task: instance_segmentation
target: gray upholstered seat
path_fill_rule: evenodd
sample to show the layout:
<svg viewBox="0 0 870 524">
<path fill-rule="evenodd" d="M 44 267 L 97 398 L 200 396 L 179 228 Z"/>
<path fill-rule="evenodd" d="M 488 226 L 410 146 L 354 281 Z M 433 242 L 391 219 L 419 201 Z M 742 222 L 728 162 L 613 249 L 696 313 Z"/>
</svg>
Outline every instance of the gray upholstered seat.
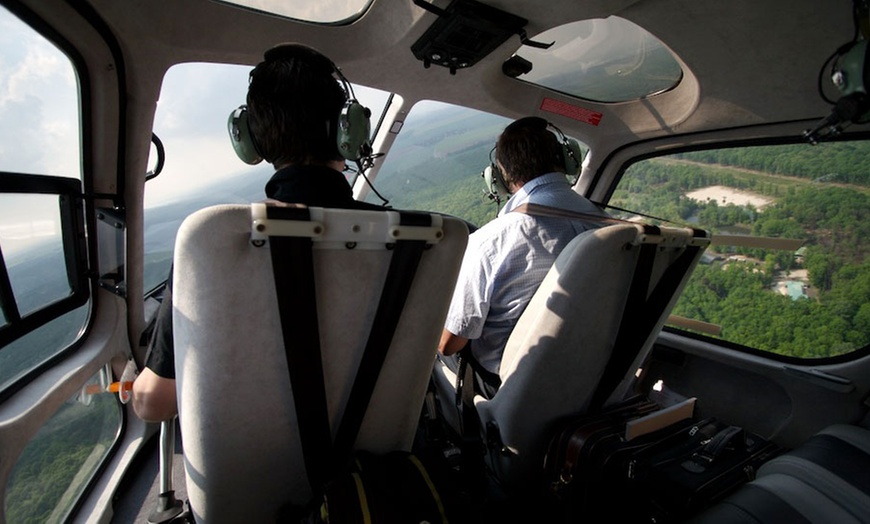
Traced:
<svg viewBox="0 0 870 524">
<path fill-rule="evenodd" d="M 488 463 L 507 488 L 523 486 L 540 472 L 553 423 L 560 418 L 586 411 L 599 388 L 602 375 L 616 348 L 625 353 L 627 361 L 602 398 L 621 398 L 631 389 L 635 372 L 643 361 L 691 272 L 709 241 L 707 235 L 690 229 L 650 228 L 640 225 L 623 223 L 583 232 L 563 250 L 522 315 L 508 341 L 500 368 L 501 387 L 492 399 L 475 398 L 475 405 L 488 442 L 500 441 L 504 449 L 490 449 Z M 436 376 L 445 387 L 447 370 L 436 364 Z M 671 285 L 657 288 L 665 273 Z M 637 281 L 636 295 L 632 295 L 632 281 Z M 648 245 L 644 256 L 640 256 L 642 245 Z M 660 306 L 654 307 L 649 301 L 658 301 Z"/>
<path fill-rule="evenodd" d="M 286 503 L 305 504 L 311 495 L 297 428 L 297 413 L 289 379 L 269 245 L 252 246 L 252 208 L 259 216 L 257 224 L 274 233 L 312 237 L 317 311 L 328 410 L 333 439 L 345 407 L 379 301 L 393 251 L 387 248 L 395 238 L 422 237 L 431 244 L 423 254 L 354 447 L 377 452 L 411 448 L 448 304 L 468 235 L 464 222 L 432 215 L 432 227 L 408 227 L 399 225 L 397 212 L 310 209 L 311 221 L 264 221 L 262 206 L 214 206 L 191 215 L 180 228 L 175 250 L 173 310 L 181 431 L 184 444 L 187 490 L 197 522 L 273 522 L 277 511 Z M 293 325 L 292 330 L 302 332 L 307 326 Z"/>
<path fill-rule="evenodd" d="M 743 522 L 760 524 L 785 522 L 796 523 L 870 523 L 870 434 L 870 430 L 857 426 L 838 424 L 824 429 L 797 449 L 773 459 L 760 468 L 756 479 L 696 518 L 693 522 L 709 524 L 732 522 Z"/>
</svg>

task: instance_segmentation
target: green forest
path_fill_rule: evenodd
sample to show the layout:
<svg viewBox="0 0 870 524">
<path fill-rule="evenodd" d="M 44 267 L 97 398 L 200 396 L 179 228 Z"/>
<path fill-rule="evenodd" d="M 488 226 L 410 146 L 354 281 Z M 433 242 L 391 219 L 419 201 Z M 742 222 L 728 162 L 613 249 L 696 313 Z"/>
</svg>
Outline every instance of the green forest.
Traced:
<svg viewBox="0 0 870 524">
<path fill-rule="evenodd" d="M 36 524 L 63 522 L 92 475 L 108 452 L 118 433 L 121 415 L 115 395 L 99 394 L 92 397 L 88 406 L 74 398 L 64 404 L 61 408 L 28 445 L 18 460 L 11 476 L 5 498 L 5 511 L 6 521 L 11 523 Z"/>
<path fill-rule="evenodd" d="M 414 112 L 410 114 L 388 157 L 378 173 L 375 185 L 379 192 L 389 200 L 391 206 L 399 209 L 436 211 L 463 218 L 475 226 L 480 226 L 496 217 L 498 209 L 495 203 L 484 196 L 484 185 L 481 173 L 490 162 L 489 156 L 498 135 L 510 119 L 448 106 L 438 111 L 437 118 L 416 116 Z M 376 203 L 381 201 L 371 192 L 365 200 Z"/>
</svg>

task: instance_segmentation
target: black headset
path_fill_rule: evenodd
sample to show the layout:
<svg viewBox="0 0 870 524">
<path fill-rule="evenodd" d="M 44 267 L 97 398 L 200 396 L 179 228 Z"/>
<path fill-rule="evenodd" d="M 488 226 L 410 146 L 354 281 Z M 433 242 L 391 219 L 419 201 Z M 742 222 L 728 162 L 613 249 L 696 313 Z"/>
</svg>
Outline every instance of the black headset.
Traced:
<svg viewBox="0 0 870 524">
<path fill-rule="evenodd" d="M 305 48 L 313 56 L 319 55 L 331 65 L 334 76 L 341 84 L 347 99 L 337 118 L 336 140 L 339 152 L 345 159 L 358 162 L 372 154 L 370 118 L 371 114 L 370 110 L 359 103 L 354 95 L 352 86 L 331 60 L 311 49 Z M 249 116 L 246 105 L 242 105 L 230 113 L 228 120 L 228 129 L 232 145 L 238 157 L 244 162 L 251 165 L 259 164 L 263 159 L 249 125 Z M 289 49 L 291 45 L 272 47 L 264 56 L 265 61 L 277 60 L 286 55 L 284 49 Z"/>
<path fill-rule="evenodd" d="M 558 127 L 541 117 L 524 117 L 506 126 L 505 131 L 521 127 L 528 127 L 543 130 L 549 128 L 553 129 L 562 146 L 562 155 L 566 175 L 572 178 L 579 175 L 582 165 L 582 151 L 578 141 L 565 135 Z M 498 201 L 512 194 L 503 174 L 495 162 L 494 155 L 496 149 L 494 146 L 490 153 L 490 165 L 485 168 L 481 174 L 485 184 L 485 193 L 490 199 Z"/>
</svg>

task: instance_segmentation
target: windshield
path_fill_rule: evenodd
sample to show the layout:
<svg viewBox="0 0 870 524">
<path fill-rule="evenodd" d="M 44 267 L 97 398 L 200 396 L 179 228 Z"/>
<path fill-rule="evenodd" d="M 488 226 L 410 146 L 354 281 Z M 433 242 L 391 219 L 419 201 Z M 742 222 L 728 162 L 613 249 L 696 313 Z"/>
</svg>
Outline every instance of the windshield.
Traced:
<svg viewBox="0 0 870 524">
<path fill-rule="evenodd" d="M 227 203 L 247 204 L 265 199 L 263 188 L 273 173 L 273 167 L 264 162 L 254 166 L 246 165 L 235 155 L 227 133 L 227 118 L 234 109 L 245 103 L 250 66 L 206 63 L 185 63 L 170 68 L 165 75 L 154 123 L 154 132 L 163 143 L 166 153 L 165 165 L 161 173 L 145 185 L 145 290 L 149 291 L 160 285 L 168 276 L 177 229 L 185 217 L 194 211 L 211 205 Z M 389 93 L 353 84 L 353 91 L 360 102 L 372 111 L 372 132 L 377 133 L 376 126 L 389 98 Z"/>
</svg>

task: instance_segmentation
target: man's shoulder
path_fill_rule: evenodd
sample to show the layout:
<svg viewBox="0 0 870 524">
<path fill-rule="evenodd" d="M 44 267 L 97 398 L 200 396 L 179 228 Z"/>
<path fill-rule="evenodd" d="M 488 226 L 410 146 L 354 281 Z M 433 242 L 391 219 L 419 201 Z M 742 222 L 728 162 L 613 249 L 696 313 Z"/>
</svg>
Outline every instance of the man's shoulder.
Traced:
<svg viewBox="0 0 870 524">
<path fill-rule="evenodd" d="M 469 246 L 473 245 L 482 251 L 489 251 L 498 250 L 506 244 L 513 242 L 517 237 L 522 237 L 522 232 L 531 228 L 535 227 L 535 218 L 529 215 L 517 212 L 510 212 L 502 215 L 482 226 L 469 236 Z"/>
<path fill-rule="evenodd" d="M 530 217 L 526 214 L 512 211 L 503 214 L 483 225 L 475 231 L 474 235 L 478 235 L 481 237 L 487 237 L 498 236 L 528 221 Z"/>
</svg>

